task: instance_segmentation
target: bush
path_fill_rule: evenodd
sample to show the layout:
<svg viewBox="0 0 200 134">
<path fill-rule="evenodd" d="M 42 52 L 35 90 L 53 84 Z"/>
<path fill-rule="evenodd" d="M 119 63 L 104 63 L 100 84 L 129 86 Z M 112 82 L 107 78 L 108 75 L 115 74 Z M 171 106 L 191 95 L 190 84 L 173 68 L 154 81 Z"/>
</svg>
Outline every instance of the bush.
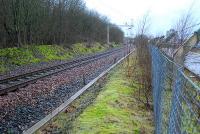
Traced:
<svg viewBox="0 0 200 134">
<path fill-rule="evenodd" d="M 137 65 L 140 69 L 139 73 L 138 71 L 137 74 L 137 80 L 141 86 L 139 92 L 139 96 L 138 94 L 139 99 L 142 102 L 148 107 L 146 108 L 151 108 L 152 99 L 151 76 L 151 58 L 148 46 L 148 37 L 144 35 L 139 35 L 135 38 L 136 50 Z M 143 101 L 144 100 L 146 101 Z"/>
</svg>

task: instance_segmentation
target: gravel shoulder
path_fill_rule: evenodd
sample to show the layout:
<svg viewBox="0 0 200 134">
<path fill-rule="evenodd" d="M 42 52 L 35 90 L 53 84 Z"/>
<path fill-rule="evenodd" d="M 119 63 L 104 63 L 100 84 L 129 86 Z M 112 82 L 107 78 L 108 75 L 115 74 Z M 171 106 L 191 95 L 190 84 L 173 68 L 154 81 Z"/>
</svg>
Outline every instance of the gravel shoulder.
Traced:
<svg viewBox="0 0 200 134">
<path fill-rule="evenodd" d="M 28 85 L 27 87 L 19 89 L 18 91 L 11 93 L 5 96 L 0 96 L 0 133 L 4 134 L 5 133 L 20 133 L 39 121 L 47 115 L 61 104 L 62 104 L 65 99 L 69 98 L 86 84 L 90 81 L 96 77 L 102 72 L 113 64 L 115 63 L 116 58 L 119 59 L 125 54 L 122 52 L 120 53 L 111 55 L 103 59 L 95 60 L 97 61 L 82 66 L 71 69 L 59 74 L 46 78 L 37 81 L 36 83 Z M 85 79 L 83 82 L 83 74 Z"/>
</svg>

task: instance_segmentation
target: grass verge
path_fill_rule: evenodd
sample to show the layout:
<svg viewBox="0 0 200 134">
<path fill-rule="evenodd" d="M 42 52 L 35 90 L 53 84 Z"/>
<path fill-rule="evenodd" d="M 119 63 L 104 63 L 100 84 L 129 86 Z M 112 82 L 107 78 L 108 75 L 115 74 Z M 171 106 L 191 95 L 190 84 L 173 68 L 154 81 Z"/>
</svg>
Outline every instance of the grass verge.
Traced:
<svg viewBox="0 0 200 134">
<path fill-rule="evenodd" d="M 94 102 L 89 106 L 76 118 L 69 123 L 68 121 L 67 125 L 72 127 L 70 129 L 70 133 L 77 134 L 150 134 L 154 133 L 153 118 L 152 111 L 148 111 L 142 103 L 138 102 L 136 96 L 136 92 L 138 89 L 139 84 L 134 83 L 128 79 L 127 74 L 127 66 L 125 61 L 124 63 L 111 72 L 110 76 L 107 82 L 104 86 Z M 64 127 L 63 124 L 66 124 L 67 120 L 68 120 L 66 115 L 67 114 L 63 113 L 57 116 L 51 125 L 46 127 L 50 128 L 52 125 L 57 127 L 61 133 L 69 132 L 69 128 Z"/>
<path fill-rule="evenodd" d="M 126 72 L 124 66 L 119 67 L 112 75 L 105 86 L 103 90 L 97 98 L 95 102 L 90 106 L 78 117 L 74 123 L 73 133 L 80 134 L 95 134 L 99 133 L 106 134 L 104 133 L 111 134 L 111 133 L 115 134 L 120 133 L 118 134 L 125 133 L 131 134 L 133 133 L 137 134 L 142 133 L 153 133 L 152 116 L 151 111 L 146 111 L 146 108 L 142 104 L 140 105 L 134 96 L 135 91 L 139 88 L 137 84 L 129 83 L 129 79 L 128 81 L 126 75 L 124 72 Z"/>
</svg>

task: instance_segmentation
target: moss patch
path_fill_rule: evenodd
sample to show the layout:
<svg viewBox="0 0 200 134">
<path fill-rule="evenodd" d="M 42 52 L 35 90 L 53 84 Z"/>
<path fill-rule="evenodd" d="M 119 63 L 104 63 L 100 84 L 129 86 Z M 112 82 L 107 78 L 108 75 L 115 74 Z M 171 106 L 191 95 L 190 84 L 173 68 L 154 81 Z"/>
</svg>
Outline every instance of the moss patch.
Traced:
<svg viewBox="0 0 200 134">
<path fill-rule="evenodd" d="M 86 44 L 78 43 L 79 44 L 74 44 L 72 48 L 70 49 L 65 49 L 64 47 L 55 45 L 38 45 L 26 46 L 19 48 L 10 48 L 0 49 L 0 73 L 2 73 L 10 70 L 18 66 L 28 65 L 29 64 L 43 62 L 47 62 L 57 60 L 68 60 L 73 58 L 79 55 L 82 55 L 89 54 L 106 50 L 107 48 L 98 43 L 94 43 L 91 47 L 87 47 L 87 45 Z"/>
<path fill-rule="evenodd" d="M 81 55 L 82 54 L 89 54 L 102 51 L 106 50 L 106 47 L 101 45 L 100 43 L 95 43 L 89 46 L 86 45 L 82 43 L 76 43 L 78 44 L 74 44 L 72 47 L 72 53 L 75 54 Z"/>
</svg>

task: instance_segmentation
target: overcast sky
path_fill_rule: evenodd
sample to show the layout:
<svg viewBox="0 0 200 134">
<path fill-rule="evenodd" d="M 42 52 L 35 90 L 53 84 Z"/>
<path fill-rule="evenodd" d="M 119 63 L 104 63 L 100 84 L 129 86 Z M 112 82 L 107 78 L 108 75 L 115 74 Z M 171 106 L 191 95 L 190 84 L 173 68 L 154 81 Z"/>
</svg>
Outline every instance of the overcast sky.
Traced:
<svg viewBox="0 0 200 134">
<path fill-rule="evenodd" d="M 119 25 L 124 24 L 127 22 L 130 24 L 132 20 L 134 24 L 135 23 L 138 22 L 139 18 L 148 12 L 149 12 L 151 20 L 151 32 L 155 35 L 163 34 L 169 29 L 173 26 L 173 24 L 181 14 L 188 11 L 188 10 L 192 5 L 192 11 L 194 14 L 194 19 L 195 17 L 197 24 L 199 20 L 200 22 L 200 0 L 85 0 L 86 4 L 89 9 L 93 9 L 106 16 L 110 19 L 111 22 Z"/>
</svg>

